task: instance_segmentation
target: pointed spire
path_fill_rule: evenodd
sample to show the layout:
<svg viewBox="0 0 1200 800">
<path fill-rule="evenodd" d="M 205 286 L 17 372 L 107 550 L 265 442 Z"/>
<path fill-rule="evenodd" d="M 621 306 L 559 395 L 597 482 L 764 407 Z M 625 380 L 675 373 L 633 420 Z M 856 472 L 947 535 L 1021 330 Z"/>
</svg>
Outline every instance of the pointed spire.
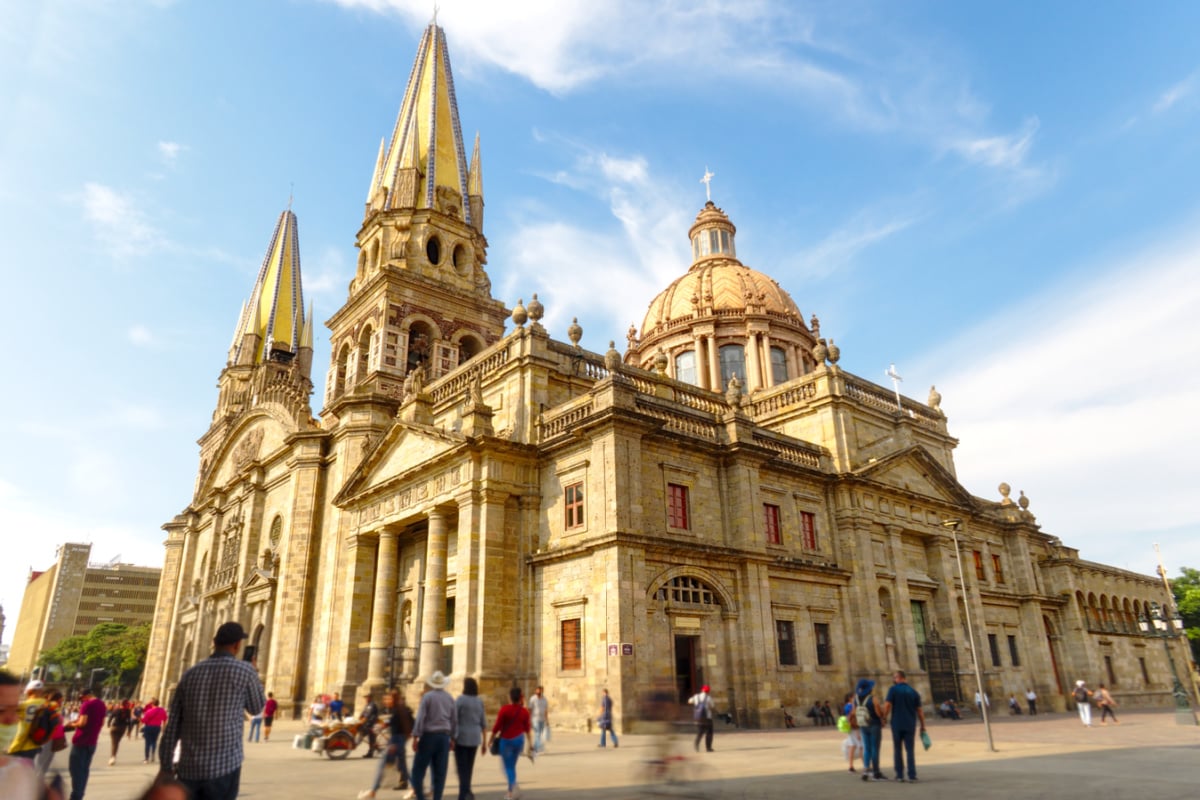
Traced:
<svg viewBox="0 0 1200 800">
<path fill-rule="evenodd" d="M 228 363 L 235 363 L 239 345 L 241 341 L 246 322 L 247 308 L 248 304 L 247 301 L 243 300 L 233 336 L 228 352 Z"/>
<path fill-rule="evenodd" d="M 468 183 L 468 196 L 483 196 L 483 187 L 481 169 L 480 142 L 480 136 L 477 130 L 475 137 L 473 152 L 470 164 Z"/>
<path fill-rule="evenodd" d="M 301 348 L 313 349 L 313 308 L 312 301 L 310 300 L 306 316 L 303 321 L 302 332 L 300 343 Z"/>
<path fill-rule="evenodd" d="M 231 363 L 258 364 L 270 358 L 273 351 L 298 352 L 304 323 L 297 218 L 290 208 L 281 213 L 249 301 L 244 307 L 239 326 L 240 335 L 231 352 Z"/>
<path fill-rule="evenodd" d="M 380 176 L 383 166 L 385 151 L 385 138 L 381 137 L 376 163 L 366 199 L 368 206 L 373 202 L 376 188 L 379 184 Z"/>
<path fill-rule="evenodd" d="M 468 168 L 459 119 L 453 79 L 444 33 L 434 21 L 424 31 L 389 146 L 371 186 L 369 197 L 373 200 L 380 186 L 388 192 L 383 209 L 408 207 L 408 197 L 399 196 L 403 183 L 401 170 L 415 166 L 421 170 L 415 198 L 415 208 L 436 208 L 437 187 L 446 187 L 459 195 L 461 212 L 468 223 L 472 222 L 468 199 Z"/>
</svg>

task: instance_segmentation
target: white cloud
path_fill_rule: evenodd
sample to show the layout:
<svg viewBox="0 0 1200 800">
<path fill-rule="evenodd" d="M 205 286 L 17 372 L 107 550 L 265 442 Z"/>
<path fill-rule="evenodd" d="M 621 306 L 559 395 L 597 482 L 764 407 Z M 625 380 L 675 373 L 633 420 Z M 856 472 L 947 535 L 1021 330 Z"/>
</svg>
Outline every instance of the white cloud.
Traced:
<svg viewBox="0 0 1200 800">
<path fill-rule="evenodd" d="M 869 219 L 867 215 L 861 214 L 852 221 L 828 234 L 822 241 L 798 254 L 796 268 L 800 275 L 812 278 L 826 277 L 851 262 L 858 253 L 910 227 L 916 220 L 912 217 L 905 217 L 879 222 Z"/>
<path fill-rule="evenodd" d="M 1194 73 L 1186 78 L 1172 86 L 1162 93 L 1153 106 L 1153 111 L 1158 114 L 1169 110 L 1193 92 L 1197 75 Z"/>
<path fill-rule="evenodd" d="M 991 167 L 1006 169 L 1016 169 L 1024 167 L 1035 135 L 1040 125 L 1039 121 L 1035 116 L 1026 121 L 1019 132 L 1006 136 L 992 136 L 962 139 L 951 142 L 948 147 L 969 161 Z"/>
<path fill-rule="evenodd" d="M 168 242 L 162 233 L 150 223 L 131 197 L 105 185 L 89 182 L 84 185 L 81 199 L 84 217 L 91 225 L 98 241 L 114 257 L 120 259 L 150 255 L 168 247 Z"/>
<path fill-rule="evenodd" d="M 1182 526 L 1200 532 L 1200 511 L 1192 501 L 1200 474 L 1193 455 L 1200 450 L 1200 423 L 1195 422 L 1195 409 L 1200 407 L 1200 376 L 1191 366 L 1200 363 L 1200 279 L 1200 239 L 1191 238 L 1148 252 L 1132 254 L 1113 266 L 1090 269 L 966 332 L 910 370 L 939 385 L 953 434 L 962 440 L 956 460 L 960 479 L 971 490 L 991 498 L 1002 479 L 1031 496 L 1032 509 L 1046 529 L 1094 560 L 1113 559 L 1123 546 L 1127 554 L 1123 562 L 1145 571 L 1154 537 Z M 1179 563 L 1200 565 L 1200 535 L 1178 542 Z"/>
<path fill-rule="evenodd" d="M 176 142 L 160 141 L 157 144 L 158 153 L 163 162 L 169 165 L 174 165 L 177 161 L 181 153 L 188 148 L 186 146 Z"/>
<path fill-rule="evenodd" d="M 127 332 L 127 337 L 130 343 L 141 348 L 152 349 L 156 349 L 160 344 L 159 340 L 149 328 L 141 324 L 137 324 L 130 327 Z"/>
</svg>

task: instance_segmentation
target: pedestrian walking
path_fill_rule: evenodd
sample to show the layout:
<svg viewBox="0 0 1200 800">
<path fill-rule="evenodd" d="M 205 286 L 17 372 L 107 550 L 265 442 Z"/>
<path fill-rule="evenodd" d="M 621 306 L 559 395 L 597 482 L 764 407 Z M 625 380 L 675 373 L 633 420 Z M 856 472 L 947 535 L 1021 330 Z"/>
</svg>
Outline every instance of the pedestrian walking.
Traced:
<svg viewBox="0 0 1200 800">
<path fill-rule="evenodd" d="M 257 742 L 260 740 L 264 716 L 263 712 L 249 717 L 250 724 L 247 739 L 248 742 Z"/>
<path fill-rule="evenodd" d="M 379 749 L 377 741 L 375 730 L 379 717 L 379 708 L 373 699 L 371 691 L 367 690 L 363 695 L 363 708 L 360 714 L 361 725 L 365 730 L 368 742 L 368 749 L 363 758 L 373 758 Z"/>
<path fill-rule="evenodd" d="M 848 771 L 852 774 L 856 774 L 855 761 L 864 754 L 862 734 L 860 727 L 856 710 L 855 694 L 853 692 L 845 694 L 841 709 L 842 716 L 846 716 L 849 727 L 847 738 L 843 744 L 843 755 L 848 759 Z"/>
<path fill-rule="evenodd" d="M 394 689 L 384 695 L 384 710 L 387 715 L 388 742 L 384 748 L 384 757 L 380 759 L 372 787 L 359 793 L 358 800 L 366 800 L 374 797 L 382 784 L 387 766 L 395 762 L 400 778 L 393 788 L 399 790 L 409 788 L 409 776 L 406 751 L 408 740 L 412 733 L 415 721 L 411 709 L 406 705 L 403 694 Z"/>
<path fill-rule="evenodd" d="M 1085 680 L 1077 680 L 1073 695 L 1082 724 L 1087 727 L 1091 727 L 1091 710 L 1090 699 L 1093 694 L 1086 686 Z"/>
<path fill-rule="evenodd" d="M 1095 697 L 1097 705 L 1102 711 L 1100 725 L 1107 725 L 1106 719 L 1110 716 L 1112 717 L 1114 724 L 1120 724 L 1114 710 L 1116 703 L 1105 684 L 1101 683 L 1095 693 Z"/>
<path fill-rule="evenodd" d="M 1033 716 L 1037 714 L 1037 694 L 1031 687 L 1026 690 L 1025 696 L 1030 716 Z"/>
<path fill-rule="evenodd" d="M 485 753 L 484 738 L 487 728 L 487 717 L 483 702 L 478 696 L 478 686 L 475 678 L 465 677 L 463 683 L 463 693 L 455 700 L 458 734 L 454 744 L 455 763 L 459 786 L 458 800 L 473 800 L 472 780 L 477 751 Z"/>
<path fill-rule="evenodd" d="M 432 800 L 442 800 L 447 774 L 451 741 L 457 737 L 457 717 L 453 697 L 445 690 L 448 680 L 440 670 L 435 672 L 426 680 L 427 688 L 421 699 L 416 716 L 412 738 L 415 755 L 411 775 L 411 784 L 416 800 L 425 800 L 423 783 L 425 774 L 432 767 Z"/>
<path fill-rule="evenodd" d="M 693 706 L 693 715 L 697 728 L 697 732 L 694 746 L 697 753 L 702 739 L 705 743 L 706 752 L 713 752 L 713 726 L 712 703 L 708 685 L 704 685 L 698 693 L 689 698 L 688 703 Z"/>
<path fill-rule="evenodd" d="M 917 732 L 925 733 L 925 719 L 919 693 L 907 683 L 905 671 L 898 670 L 893 673 L 893 686 L 888 690 L 883 707 L 883 715 L 890 719 L 894 751 L 894 764 L 897 782 L 905 781 L 905 762 L 907 757 L 907 781 L 917 782 L 917 775 L 915 763 L 915 738 Z"/>
<path fill-rule="evenodd" d="M 614 749 L 619 746 L 618 739 L 613 726 L 613 716 L 612 714 L 613 702 L 606 687 L 602 691 L 599 713 L 597 718 L 597 722 L 601 732 L 600 742 L 598 747 L 602 748 L 606 747 L 606 736 L 611 735 Z"/>
<path fill-rule="evenodd" d="M 149 763 L 156 758 L 157 746 L 163 725 L 167 716 L 167 712 L 159 703 L 158 698 L 153 698 L 147 705 L 142 716 L 144 747 L 144 763 Z"/>
<path fill-rule="evenodd" d="M 270 735 L 278 705 L 274 697 L 273 693 L 268 692 L 266 701 L 263 711 L 263 741 L 269 741 Z"/>
<path fill-rule="evenodd" d="M 538 686 L 528 704 L 533 732 L 533 752 L 541 754 L 544 750 L 545 743 L 549 738 L 548 702 L 544 694 L 543 686 Z"/>
<path fill-rule="evenodd" d="M 227 622 L 219 627 L 214 637 L 214 649 L 211 655 L 188 669 L 181 677 L 172 700 L 159 748 L 160 778 L 167 779 L 176 776 L 189 790 L 192 800 L 235 800 L 239 792 L 241 767 L 244 758 L 243 733 L 245 713 L 258 714 L 264 709 L 265 701 L 261 680 L 253 663 L 236 658 L 248 634 L 238 622 Z M 180 748 L 178 766 L 173 765 L 176 743 Z"/>
<path fill-rule="evenodd" d="M 519 687 L 514 687 L 509 691 L 510 703 L 501 707 L 492 730 L 489 744 L 499 737 L 499 752 L 508 786 L 508 790 L 504 800 L 514 800 L 519 793 L 516 771 L 516 764 L 523 750 L 528 746 L 530 754 L 533 746 L 530 715 L 523 702 L 523 693 Z M 614 747 L 617 742 L 614 735 Z"/>
<path fill-rule="evenodd" d="M 90 774 L 91 765 L 101 732 L 106 722 L 107 710 L 105 703 L 94 695 L 90 688 L 83 688 L 80 693 L 80 703 L 79 716 L 67 727 L 75 731 L 68 760 L 68 768 L 72 784 L 70 796 L 70 800 L 83 800 Z"/>
<path fill-rule="evenodd" d="M 132 702 L 127 699 L 115 703 L 108 716 L 108 723 L 111 740 L 111 750 L 108 765 L 115 765 L 121 741 L 127 734 L 133 723 L 132 712 Z"/>
<path fill-rule="evenodd" d="M 22 718 L 20 709 L 23 703 L 20 678 L 5 670 L 0 670 L 0 793 L 5 797 L 33 798 L 41 796 L 44 788 L 36 772 L 31 758 L 17 758 L 7 752 L 20 726 Z"/>
</svg>

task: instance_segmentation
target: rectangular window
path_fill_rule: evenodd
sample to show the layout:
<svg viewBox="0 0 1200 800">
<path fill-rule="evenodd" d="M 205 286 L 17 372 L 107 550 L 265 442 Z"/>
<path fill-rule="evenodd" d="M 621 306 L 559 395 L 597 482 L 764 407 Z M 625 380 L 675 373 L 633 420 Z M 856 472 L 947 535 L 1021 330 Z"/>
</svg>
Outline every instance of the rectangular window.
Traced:
<svg viewBox="0 0 1200 800">
<path fill-rule="evenodd" d="M 833 664 L 830 635 L 829 626 L 827 623 L 814 623 L 814 632 L 816 643 L 817 661 L 818 665 L 825 666 Z"/>
<path fill-rule="evenodd" d="M 776 620 L 777 639 L 779 662 L 780 666 L 796 666 L 798 663 L 794 631 L 794 623 L 789 620 Z"/>
<path fill-rule="evenodd" d="M 802 546 L 804 549 L 813 550 L 817 549 L 817 539 L 815 521 L 815 514 L 805 511 L 801 511 L 800 516 L 802 536 Z"/>
<path fill-rule="evenodd" d="M 581 527 L 584 523 L 584 492 L 582 482 L 577 482 L 564 488 L 565 528 L 569 529 Z"/>
<path fill-rule="evenodd" d="M 997 635 L 988 633 L 987 636 L 991 657 L 992 664 L 995 668 L 1001 666 L 1000 654 Z"/>
<path fill-rule="evenodd" d="M 927 669 L 925 647 L 926 640 L 925 607 L 924 602 L 912 601 L 910 605 L 914 635 L 917 646 L 919 667 L 922 671 Z"/>
<path fill-rule="evenodd" d="M 982 554 L 980 551 L 973 551 L 974 566 L 977 579 L 982 582 L 986 580 L 986 574 Z"/>
<path fill-rule="evenodd" d="M 688 487 L 676 484 L 668 484 L 668 525 L 674 528 L 689 529 Z"/>
<path fill-rule="evenodd" d="M 997 584 L 1004 584 L 1005 582 L 1004 575 L 1001 563 L 1001 557 L 997 554 L 992 554 L 993 573 Z"/>
<path fill-rule="evenodd" d="M 1106 655 L 1104 658 L 1105 665 L 1109 686 L 1113 688 L 1116 688 L 1118 684 L 1113 665 L 1112 656 Z"/>
<path fill-rule="evenodd" d="M 780 510 L 779 506 L 771 504 L 764 504 L 764 519 L 766 539 L 767 544 L 772 544 L 777 545 L 781 543 L 780 524 Z"/>
<path fill-rule="evenodd" d="M 786 359 L 786 353 L 782 348 L 776 347 L 770 348 L 771 365 L 773 381 L 776 385 L 784 383 L 788 380 L 788 375 Z"/>
<path fill-rule="evenodd" d="M 675 379 L 684 382 L 695 385 L 698 384 L 696 370 L 696 352 L 688 350 L 677 355 L 675 359 Z"/>
<path fill-rule="evenodd" d="M 577 670 L 582 668 L 581 620 L 577 618 L 561 620 L 561 662 L 563 670 Z"/>
<path fill-rule="evenodd" d="M 1012 635 L 1007 636 L 1011 665 L 1015 667 L 1020 667 L 1020 661 L 1016 636 Z"/>
</svg>

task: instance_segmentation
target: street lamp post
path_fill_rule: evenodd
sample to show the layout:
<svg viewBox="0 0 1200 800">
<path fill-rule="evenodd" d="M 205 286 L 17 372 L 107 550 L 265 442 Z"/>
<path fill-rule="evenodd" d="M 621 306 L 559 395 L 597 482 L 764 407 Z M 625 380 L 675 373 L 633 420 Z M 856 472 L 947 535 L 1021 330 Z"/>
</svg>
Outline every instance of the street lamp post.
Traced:
<svg viewBox="0 0 1200 800">
<path fill-rule="evenodd" d="M 1171 646 L 1179 635 L 1175 626 L 1180 620 L 1173 619 L 1169 611 L 1153 601 L 1150 608 L 1138 625 L 1144 633 L 1157 635 L 1162 641 L 1165 649 L 1173 680 L 1172 694 L 1175 704 L 1176 723 L 1182 725 L 1200 725 L 1191 706 L 1189 697 L 1179 677 Z"/>
<path fill-rule="evenodd" d="M 996 751 L 993 739 L 989 715 L 989 705 L 984 689 L 979 661 L 979 651 L 973 631 L 971 605 L 961 559 L 958 536 L 963 524 L 962 519 L 944 519 L 942 525 L 952 531 L 957 566 L 961 585 L 964 596 L 963 600 L 967 626 L 967 632 L 971 650 L 978 695 L 980 699 L 979 703 L 990 751 Z"/>
</svg>

